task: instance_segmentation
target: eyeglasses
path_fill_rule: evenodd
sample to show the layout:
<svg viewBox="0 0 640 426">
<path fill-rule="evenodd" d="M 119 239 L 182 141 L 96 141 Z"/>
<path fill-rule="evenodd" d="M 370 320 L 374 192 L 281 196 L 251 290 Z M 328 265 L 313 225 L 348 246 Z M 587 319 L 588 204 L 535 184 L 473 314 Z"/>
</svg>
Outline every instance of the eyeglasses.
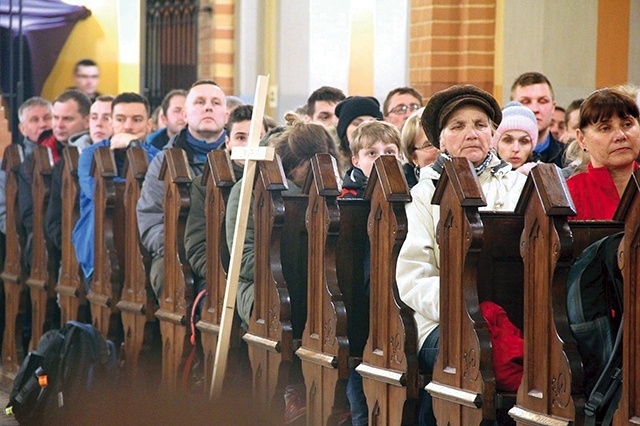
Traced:
<svg viewBox="0 0 640 426">
<path fill-rule="evenodd" d="M 99 77 L 99 75 L 94 75 L 80 74 L 76 74 L 77 78 L 84 79 L 98 79 Z"/>
<path fill-rule="evenodd" d="M 414 146 L 412 151 L 416 151 L 432 147 L 434 145 L 428 141 L 426 141 L 426 142 L 418 146 Z"/>
<path fill-rule="evenodd" d="M 390 110 L 389 109 L 389 113 L 393 113 L 399 115 L 403 115 L 407 113 L 408 112 L 413 112 L 421 108 L 422 107 L 418 104 L 413 103 L 413 104 L 408 105 L 402 104 L 397 106 Z"/>
</svg>

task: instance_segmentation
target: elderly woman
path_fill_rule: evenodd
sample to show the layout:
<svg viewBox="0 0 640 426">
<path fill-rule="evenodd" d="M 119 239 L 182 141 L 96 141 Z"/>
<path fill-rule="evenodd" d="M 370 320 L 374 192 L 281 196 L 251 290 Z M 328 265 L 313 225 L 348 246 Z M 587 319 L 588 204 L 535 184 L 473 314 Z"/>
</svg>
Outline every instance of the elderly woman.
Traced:
<svg viewBox="0 0 640 426">
<path fill-rule="evenodd" d="M 617 89 L 602 89 L 593 93 L 585 100 L 580 109 L 580 120 L 576 138 L 581 148 L 590 155 L 586 172 L 575 174 L 566 181 L 578 214 L 570 219 L 579 220 L 609 220 L 613 218 L 622 194 L 628 183 L 631 175 L 639 166 L 636 160 L 640 151 L 640 138 L 639 109 L 634 99 Z"/>
<path fill-rule="evenodd" d="M 439 279 L 440 253 L 436 238 L 436 229 L 440 216 L 439 206 L 430 204 L 435 190 L 434 180 L 439 179 L 445 162 L 452 157 L 466 157 L 473 165 L 485 195 L 488 210 L 513 210 L 526 180 L 525 176 L 512 170 L 512 165 L 501 160 L 491 151 L 492 127 L 501 121 L 500 106 L 490 94 L 472 85 L 457 85 L 435 94 L 430 100 L 422 116 L 422 124 L 428 139 L 442 151 L 434 164 L 421 170 L 419 183 L 411 190 L 413 201 L 406 206 L 408 225 L 407 237 L 398 258 L 396 279 L 402 300 L 415 311 L 414 315 L 418 328 L 419 360 L 421 371 L 431 374 L 439 349 Z M 429 393 L 423 392 L 420 424 L 435 424 Z"/>
<path fill-rule="evenodd" d="M 510 163 L 514 169 L 524 174 L 528 174 L 531 168 L 538 164 L 532 161 L 532 154 L 538 139 L 538 130 L 536 117 L 530 109 L 518 102 L 514 101 L 507 104 L 502 111 L 502 120 L 495 132 L 492 139 L 492 145 L 500 158 Z"/>
<path fill-rule="evenodd" d="M 407 163 L 402 167 L 409 187 L 412 188 L 418 183 L 420 169 L 433 163 L 439 154 L 439 150 L 433 144 L 428 141 L 421 124 L 421 117 L 424 111 L 424 107 L 412 114 L 406 121 L 402 131 L 401 144 L 401 149 Z"/>
</svg>

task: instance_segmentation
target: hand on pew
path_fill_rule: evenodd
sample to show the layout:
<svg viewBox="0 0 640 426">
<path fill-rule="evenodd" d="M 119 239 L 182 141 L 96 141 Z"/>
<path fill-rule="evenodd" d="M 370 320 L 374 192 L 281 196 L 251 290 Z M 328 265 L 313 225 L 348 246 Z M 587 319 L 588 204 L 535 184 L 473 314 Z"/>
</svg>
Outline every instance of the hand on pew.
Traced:
<svg viewBox="0 0 640 426">
<path fill-rule="evenodd" d="M 136 133 L 138 134 L 126 133 L 119 133 L 112 136 L 110 140 L 110 150 L 124 149 L 128 147 L 133 141 L 139 141 L 143 140 L 146 136 L 146 132 Z"/>
</svg>

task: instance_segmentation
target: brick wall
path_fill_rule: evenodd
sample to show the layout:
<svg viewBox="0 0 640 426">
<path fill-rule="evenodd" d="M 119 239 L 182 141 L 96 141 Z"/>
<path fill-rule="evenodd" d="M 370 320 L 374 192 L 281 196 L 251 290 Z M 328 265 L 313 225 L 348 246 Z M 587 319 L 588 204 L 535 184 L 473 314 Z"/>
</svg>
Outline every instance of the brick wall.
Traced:
<svg viewBox="0 0 640 426">
<path fill-rule="evenodd" d="M 227 94 L 234 94 L 234 60 L 235 0 L 202 0 L 199 21 L 199 32 L 198 49 L 199 53 L 198 72 L 199 78 L 213 78 Z"/>
<path fill-rule="evenodd" d="M 494 89 L 494 65 L 496 0 L 412 0 L 410 15 L 409 76 L 410 84 L 427 97 L 437 91 L 458 83 L 472 83 L 490 92 Z"/>
</svg>

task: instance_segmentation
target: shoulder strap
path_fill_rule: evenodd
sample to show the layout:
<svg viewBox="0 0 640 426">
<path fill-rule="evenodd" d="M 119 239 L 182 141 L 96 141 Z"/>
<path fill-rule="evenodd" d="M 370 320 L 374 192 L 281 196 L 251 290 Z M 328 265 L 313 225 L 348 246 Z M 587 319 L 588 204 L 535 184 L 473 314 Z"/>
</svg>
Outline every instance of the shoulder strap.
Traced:
<svg viewBox="0 0 640 426">
<path fill-rule="evenodd" d="M 585 405 L 585 426 L 596 426 L 597 413 L 608 403 L 607 416 L 616 409 L 620 399 L 619 392 L 619 388 L 622 382 L 622 359 L 621 352 L 624 315 L 622 316 L 620 324 L 611 356 L 606 365 Z M 602 425 L 608 424 L 603 422 Z"/>
</svg>

